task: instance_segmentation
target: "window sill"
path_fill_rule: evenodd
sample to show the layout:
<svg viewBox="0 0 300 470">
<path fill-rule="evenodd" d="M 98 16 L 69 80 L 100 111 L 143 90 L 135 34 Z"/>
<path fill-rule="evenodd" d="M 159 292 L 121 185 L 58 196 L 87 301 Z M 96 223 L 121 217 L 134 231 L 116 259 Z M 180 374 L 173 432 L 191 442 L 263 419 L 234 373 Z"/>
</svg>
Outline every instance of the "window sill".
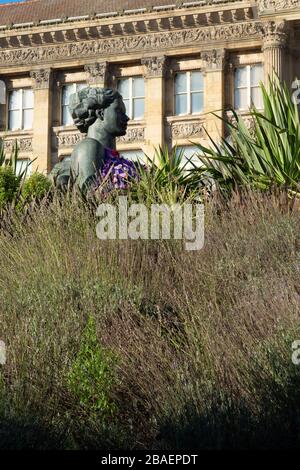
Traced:
<svg viewBox="0 0 300 470">
<path fill-rule="evenodd" d="M 170 123 L 174 122 L 183 121 L 192 121 L 199 120 L 204 121 L 205 117 L 205 114 L 203 113 L 198 113 L 200 114 L 195 114 L 177 115 L 167 116 L 166 119 L 166 121 Z"/>
<path fill-rule="evenodd" d="M 246 109 L 238 110 L 240 109 L 234 109 L 234 112 L 239 115 L 242 116 L 247 116 L 251 114 L 251 108 Z M 257 108 L 258 113 L 259 112 L 263 112 L 265 110 L 262 108 Z M 231 114 L 232 116 L 232 111 L 227 111 L 227 114 Z"/>
<path fill-rule="evenodd" d="M 66 132 L 73 132 L 78 131 L 78 129 L 73 123 L 72 125 L 68 125 L 62 126 L 63 125 L 57 126 L 53 126 L 52 128 L 55 133 Z M 133 120 L 129 120 L 128 123 L 128 127 L 138 127 L 145 126 L 145 122 L 144 117 L 143 119 Z"/>
<path fill-rule="evenodd" d="M 6 138 L 8 137 L 13 138 L 15 135 L 16 137 L 23 136 L 32 136 L 33 132 L 33 129 L 23 130 L 25 129 L 21 129 L 17 130 L 6 130 L 0 131 L 0 137 L 2 138 Z"/>
<path fill-rule="evenodd" d="M 138 120 L 131 119 L 128 121 L 128 125 L 129 127 L 133 127 L 144 126 L 145 125 L 145 121 L 144 118 L 142 119 L 136 119 Z"/>
<path fill-rule="evenodd" d="M 73 124 L 71 125 L 65 125 L 53 126 L 52 128 L 54 132 L 70 131 L 74 131 L 78 130 L 76 126 Z"/>
</svg>

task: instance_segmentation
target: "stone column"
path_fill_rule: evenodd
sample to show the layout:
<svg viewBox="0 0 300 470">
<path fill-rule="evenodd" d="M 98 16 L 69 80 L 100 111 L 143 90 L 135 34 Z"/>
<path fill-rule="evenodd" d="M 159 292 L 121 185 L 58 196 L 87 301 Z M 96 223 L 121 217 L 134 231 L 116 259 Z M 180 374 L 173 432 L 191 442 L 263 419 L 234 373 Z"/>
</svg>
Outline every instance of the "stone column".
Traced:
<svg viewBox="0 0 300 470">
<path fill-rule="evenodd" d="M 287 68 L 286 52 L 287 40 L 288 36 L 285 21 L 277 22 L 269 21 L 263 27 L 263 44 L 262 48 L 264 55 L 264 68 L 265 82 L 267 85 L 269 77 L 272 77 L 274 72 L 279 76 L 280 80 L 287 80 L 286 66 Z"/>
<path fill-rule="evenodd" d="M 218 50 L 215 49 L 201 52 L 201 58 L 203 62 L 203 67 L 205 75 L 205 85 L 204 94 L 205 98 L 204 107 L 204 112 L 207 113 L 206 118 L 206 129 L 215 140 L 219 140 L 220 136 L 224 136 L 224 123 L 222 120 L 211 114 L 213 112 L 222 117 L 222 111 L 225 105 L 225 75 L 224 71 L 225 67 L 226 52 L 223 48 Z"/>
<path fill-rule="evenodd" d="M 52 106 L 52 89 L 51 85 L 52 79 L 52 73 L 50 68 L 46 69 L 32 70 L 30 74 L 33 80 L 34 98 L 34 119 L 33 128 L 34 132 L 33 137 L 33 155 L 36 159 L 33 164 L 33 171 L 36 169 L 41 172 L 48 173 L 51 169 L 51 128 Z"/>
<path fill-rule="evenodd" d="M 166 60 L 166 56 L 161 56 L 159 57 L 152 57 L 142 58 L 141 63 L 145 66 L 146 74 L 145 72 L 146 84 L 145 99 L 146 143 L 146 151 L 149 157 L 154 156 L 154 147 L 160 146 L 164 146 L 164 119 L 165 111 L 164 107 L 165 93 L 165 82 Z"/>
<path fill-rule="evenodd" d="M 0 75 L 0 129 L 1 131 L 6 129 L 6 118 L 7 112 L 6 114 L 7 105 L 6 101 L 7 97 L 6 82 L 4 77 Z"/>
<path fill-rule="evenodd" d="M 106 62 L 97 62 L 99 63 L 89 64 L 85 65 L 85 70 L 88 74 L 88 85 L 92 87 L 98 87 L 102 88 L 107 87 L 108 71 L 108 63 Z"/>
</svg>

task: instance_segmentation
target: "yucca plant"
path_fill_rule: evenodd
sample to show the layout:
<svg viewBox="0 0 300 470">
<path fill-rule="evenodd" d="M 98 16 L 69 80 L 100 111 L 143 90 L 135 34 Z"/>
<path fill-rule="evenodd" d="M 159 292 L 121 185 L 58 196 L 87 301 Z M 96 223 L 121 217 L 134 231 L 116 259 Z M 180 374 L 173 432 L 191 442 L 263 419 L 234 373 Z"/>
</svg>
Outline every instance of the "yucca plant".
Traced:
<svg viewBox="0 0 300 470">
<path fill-rule="evenodd" d="M 147 164 L 146 166 L 139 164 L 139 172 L 140 176 L 139 181 L 135 182 L 131 185 L 130 192 L 136 199 L 152 202 L 161 202 L 170 204 L 185 201 L 193 198 L 199 195 L 201 184 L 201 174 L 187 169 L 188 164 L 193 163 L 191 159 L 185 158 L 184 150 L 174 147 L 170 152 L 167 146 L 155 149 L 155 154 L 153 160 L 146 156 Z"/>
<path fill-rule="evenodd" d="M 222 189 L 231 189 L 240 186 L 245 186 L 262 189 L 266 189 L 272 186 L 286 187 L 291 192 L 300 195 L 300 124 L 299 113 L 297 105 L 293 100 L 287 85 L 280 82 L 278 75 L 269 80 L 268 88 L 261 84 L 264 111 L 260 112 L 254 107 L 249 111 L 253 121 L 253 129 L 249 130 L 241 117 L 233 110 L 232 111 L 235 123 L 227 119 L 223 119 L 230 130 L 230 139 L 222 138 L 218 144 L 208 135 L 211 143 L 211 149 L 202 145 L 197 145 L 201 152 L 198 156 L 202 164 L 201 173 L 212 177 Z"/>
<path fill-rule="evenodd" d="M 27 163 L 21 171 L 17 172 L 17 165 L 19 152 L 19 148 L 16 142 L 11 153 L 10 157 L 6 157 L 4 148 L 3 143 L 1 143 L 0 150 L 0 209 L 3 209 L 7 204 L 16 203 L 20 200 L 24 181 L 31 163 Z"/>
<path fill-rule="evenodd" d="M 19 181 L 23 180 L 26 175 L 27 175 L 28 171 L 29 168 L 32 163 L 32 161 L 29 162 L 25 164 L 23 170 L 17 173 L 17 163 L 19 159 L 19 148 L 16 140 L 16 142 L 9 157 L 6 156 L 3 143 L 1 143 L 0 148 L 0 167 L 7 166 L 11 167 L 16 177 L 18 177 Z"/>
</svg>

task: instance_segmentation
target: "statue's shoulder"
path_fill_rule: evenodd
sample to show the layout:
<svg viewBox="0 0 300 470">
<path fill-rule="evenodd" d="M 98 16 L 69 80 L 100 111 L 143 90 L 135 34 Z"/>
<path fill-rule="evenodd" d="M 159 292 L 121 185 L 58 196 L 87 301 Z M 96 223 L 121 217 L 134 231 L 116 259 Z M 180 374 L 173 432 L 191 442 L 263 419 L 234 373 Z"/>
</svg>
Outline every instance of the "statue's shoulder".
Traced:
<svg viewBox="0 0 300 470">
<path fill-rule="evenodd" d="M 74 151 L 78 151 L 89 150 L 87 151 L 95 150 L 100 151 L 98 150 L 102 148 L 102 146 L 99 141 L 89 137 L 86 137 L 76 145 Z"/>
</svg>

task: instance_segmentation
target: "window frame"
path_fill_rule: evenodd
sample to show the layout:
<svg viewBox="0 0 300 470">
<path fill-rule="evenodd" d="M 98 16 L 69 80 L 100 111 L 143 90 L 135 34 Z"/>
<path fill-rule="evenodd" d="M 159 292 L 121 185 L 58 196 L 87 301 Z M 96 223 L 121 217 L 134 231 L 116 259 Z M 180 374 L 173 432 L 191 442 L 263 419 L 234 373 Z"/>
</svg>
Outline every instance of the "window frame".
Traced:
<svg viewBox="0 0 300 470">
<path fill-rule="evenodd" d="M 72 122 L 69 124 L 65 124 L 64 121 L 63 116 L 64 118 L 64 108 L 66 108 L 70 105 L 66 104 L 67 105 L 63 104 L 64 99 L 63 101 L 64 88 L 68 86 L 74 86 L 75 84 L 75 89 L 74 93 L 78 92 L 77 91 L 77 85 L 81 85 L 82 84 L 86 86 L 87 88 L 88 84 L 84 81 L 78 81 L 74 82 L 67 82 L 62 84 L 61 88 L 61 92 L 60 97 L 61 95 L 60 104 L 61 104 L 60 109 L 60 122 L 62 127 L 66 127 L 71 126 L 73 125 L 73 121 L 71 117 Z"/>
<path fill-rule="evenodd" d="M 119 83 L 123 80 L 129 80 L 129 88 L 128 86 L 129 91 L 128 98 L 122 98 L 126 101 L 129 101 L 129 109 L 126 109 L 126 113 L 128 116 L 130 120 L 135 121 L 143 120 L 145 117 L 145 102 L 146 104 L 145 95 L 145 79 L 143 75 L 134 75 L 130 76 L 126 76 L 118 78 L 117 84 L 117 88 L 119 92 Z M 133 96 L 133 80 L 138 78 L 142 78 L 144 82 L 144 96 Z M 143 116 L 137 117 L 135 118 L 133 114 L 134 106 L 134 100 L 136 100 L 137 99 L 143 99 L 144 105 L 144 109 Z"/>
<path fill-rule="evenodd" d="M 20 87 L 12 88 L 8 90 L 7 111 L 7 130 L 11 132 L 26 131 L 32 131 L 34 126 L 34 89 L 29 86 Z M 10 109 L 10 95 L 16 91 L 20 91 L 21 95 L 20 104 L 18 109 Z M 20 127 L 13 129 L 10 128 L 10 112 L 17 111 L 19 112 L 19 123 Z M 24 95 L 24 91 L 31 90 L 33 97 L 33 107 L 24 107 L 24 101 L 25 103 Z M 24 127 L 24 111 L 29 111 L 27 110 L 32 110 L 32 122 L 31 127 L 27 128 Z"/>
<path fill-rule="evenodd" d="M 257 62 L 255 63 L 248 64 L 236 66 L 234 70 L 233 85 L 233 106 L 234 110 L 242 112 L 246 112 L 250 110 L 253 105 L 252 98 L 252 89 L 256 89 L 259 88 L 259 84 L 254 86 L 251 85 L 251 69 L 260 65 L 264 74 L 264 62 Z M 241 89 L 246 89 L 247 99 L 247 104 L 245 108 L 238 108 L 236 105 L 236 91 Z M 236 87 L 236 73 L 238 69 L 242 69 L 244 68 L 247 72 L 247 82 L 246 86 L 240 87 Z M 261 107 L 257 109 L 262 109 Z"/>
<path fill-rule="evenodd" d="M 173 83 L 174 89 L 173 98 L 173 102 L 174 116 L 178 116 L 197 115 L 202 114 L 204 111 L 205 86 L 204 83 L 205 75 L 201 69 L 195 69 L 191 70 L 183 70 L 176 72 Z M 187 92 L 176 93 L 176 77 L 180 74 L 187 74 Z M 192 95 L 195 93 L 199 93 L 203 95 L 203 107 L 200 111 L 192 112 Z M 176 106 L 176 96 L 180 95 L 186 95 L 187 103 L 187 113 L 177 113 Z M 203 79 L 203 89 L 195 90 L 191 91 L 192 74 L 197 72 L 201 74 Z"/>
</svg>

